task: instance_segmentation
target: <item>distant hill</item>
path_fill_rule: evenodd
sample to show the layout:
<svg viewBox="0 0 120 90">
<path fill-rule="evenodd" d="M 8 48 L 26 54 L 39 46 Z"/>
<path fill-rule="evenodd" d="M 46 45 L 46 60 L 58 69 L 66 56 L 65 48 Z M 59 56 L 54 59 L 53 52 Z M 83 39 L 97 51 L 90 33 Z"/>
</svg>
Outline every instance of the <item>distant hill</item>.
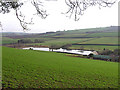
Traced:
<svg viewBox="0 0 120 90">
<path fill-rule="evenodd" d="M 1 32 L 0 33 L 2 33 L 2 36 L 10 36 L 23 35 L 27 35 L 31 33 L 18 32 Z"/>
<path fill-rule="evenodd" d="M 73 38 L 89 37 L 98 37 L 102 36 L 101 37 L 103 36 L 108 36 L 106 37 L 111 36 L 111 37 L 113 36 L 117 36 L 118 30 L 118 26 L 113 26 L 109 27 L 105 27 L 95 28 L 81 29 L 72 30 L 60 31 L 53 32 L 39 33 L 28 33 L 14 32 L 3 32 L 2 35 L 3 37 L 6 36 L 4 37 L 8 36 L 6 37 L 17 38 L 38 38 L 43 37 L 47 37 L 51 38 L 49 37 L 54 38 L 68 38 L 73 37 L 71 38 L 75 37 Z M 107 32 L 107 35 L 106 34 Z"/>
<path fill-rule="evenodd" d="M 18 43 L 18 40 L 27 40 L 32 42 L 30 43 L 26 43 L 23 45 L 28 45 L 28 46 L 32 45 L 33 46 L 35 45 L 42 46 L 40 45 L 49 47 L 51 46 L 54 45 L 60 46 L 60 47 L 64 45 L 73 45 L 68 48 L 73 49 L 78 49 L 83 48 L 89 50 L 103 50 L 104 48 L 108 49 L 113 50 L 118 48 L 118 44 L 120 45 L 118 41 L 118 27 L 116 26 L 112 26 L 110 27 L 93 28 L 85 29 L 70 30 L 62 31 L 51 32 L 41 33 L 21 33 L 11 32 L 3 33 L 2 42 L 0 42 L 0 44 L 4 45 L 9 44 Z M 40 41 L 42 42 L 37 42 Z"/>
</svg>

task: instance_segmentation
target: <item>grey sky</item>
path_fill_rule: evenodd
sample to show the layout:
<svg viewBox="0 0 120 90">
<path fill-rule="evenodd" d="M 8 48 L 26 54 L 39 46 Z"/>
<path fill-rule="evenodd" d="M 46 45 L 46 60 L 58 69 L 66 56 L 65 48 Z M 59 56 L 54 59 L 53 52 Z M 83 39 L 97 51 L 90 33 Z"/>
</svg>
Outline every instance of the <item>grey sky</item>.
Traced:
<svg viewBox="0 0 120 90">
<path fill-rule="evenodd" d="M 26 15 L 28 21 L 30 21 L 30 17 L 34 17 L 33 22 L 34 20 L 34 25 L 30 25 L 27 27 L 31 28 L 31 30 L 26 32 L 35 32 L 33 33 L 39 32 L 37 33 L 52 31 L 65 30 L 69 30 L 85 28 L 105 27 L 108 26 L 117 26 L 118 24 L 118 3 L 115 3 L 112 7 L 108 8 L 109 7 L 104 8 L 103 6 L 100 10 L 98 6 L 90 7 L 83 13 L 85 14 L 81 16 L 79 21 L 74 21 L 74 19 L 72 18 L 70 19 L 63 14 L 60 13 L 67 11 L 68 7 L 65 5 L 64 0 L 59 0 L 56 2 L 57 1 L 52 1 L 44 2 L 44 7 L 49 15 L 46 19 L 41 19 L 41 18 L 37 16 L 33 16 L 33 15 L 35 12 L 35 10 L 29 3 L 27 4 L 22 8 L 21 7 L 22 12 Z M 23 31 L 15 15 L 15 13 L 13 10 L 11 13 L 7 14 L 0 14 L 0 20 L 2 23 L 4 31 L 3 29 L 3 31 L 8 32 L 12 31 L 13 32 L 23 32 Z"/>
</svg>

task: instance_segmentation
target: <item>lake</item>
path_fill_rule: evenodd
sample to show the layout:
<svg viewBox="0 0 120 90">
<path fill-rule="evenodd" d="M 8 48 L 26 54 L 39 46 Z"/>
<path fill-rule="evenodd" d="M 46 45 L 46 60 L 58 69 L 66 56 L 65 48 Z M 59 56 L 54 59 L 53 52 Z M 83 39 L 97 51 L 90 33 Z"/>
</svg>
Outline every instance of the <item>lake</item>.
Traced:
<svg viewBox="0 0 120 90">
<path fill-rule="evenodd" d="M 89 51 L 77 50 L 68 50 L 60 48 L 61 49 L 53 49 L 53 53 L 54 52 L 59 52 L 63 53 L 61 52 L 65 53 L 78 54 L 84 55 L 88 55 L 93 53 L 93 51 Z M 40 48 L 32 47 L 29 47 L 25 48 L 22 49 L 30 49 L 31 48 L 33 50 L 48 51 L 52 51 L 51 49 L 47 48 Z"/>
</svg>

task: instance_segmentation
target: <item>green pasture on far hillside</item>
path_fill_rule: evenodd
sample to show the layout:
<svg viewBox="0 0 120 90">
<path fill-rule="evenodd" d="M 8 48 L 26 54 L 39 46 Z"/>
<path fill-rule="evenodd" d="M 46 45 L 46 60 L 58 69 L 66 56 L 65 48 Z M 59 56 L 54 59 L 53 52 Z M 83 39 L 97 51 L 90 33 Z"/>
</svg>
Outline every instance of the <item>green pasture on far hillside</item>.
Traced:
<svg viewBox="0 0 120 90">
<path fill-rule="evenodd" d="M 83 42 L 78 44 L 118 44 L 118 37 L 102 37 L 100 38 L 96 38 Z"/>
<path fill-rule="evenodd" d="M 7 44 L 14 43 L 18 43 L 16 42 L 20 39 L 14 39 L 7 37 L 0 37 L 1 39 L 0 40 L 0 44 Z"/>
<path fill-rule="evenodd" d="M 118 46 L 111 46 L 99 45 L 73 45 L 69 48 L 74 49 L 79 49 L 92 50 L 101 51 L 105 49 L 108 49 L 114 51 L 112 50 L 118 49 Z"/>
</svg>

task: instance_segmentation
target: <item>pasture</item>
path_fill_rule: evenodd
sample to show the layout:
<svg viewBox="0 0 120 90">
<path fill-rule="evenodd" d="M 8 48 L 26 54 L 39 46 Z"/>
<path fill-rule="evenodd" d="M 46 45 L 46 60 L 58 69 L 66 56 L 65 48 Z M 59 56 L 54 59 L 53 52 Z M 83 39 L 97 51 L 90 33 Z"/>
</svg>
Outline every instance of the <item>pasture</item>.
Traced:
<svg viewBox="0 0 120 90">
<path fill-rule="evenodd" d="M 109 62 L 97 60 L 88 59 L 76 57 L 70 57 L 65 54 L 61 53 L 51 52 L 40 51 L 26 50 L 17 49 L 5 47 L 2 47 L 3 51 L 2 52 L 2 77 L 2 84 L 4 89 L 7 88 L 117 88 L 118 86 L 118 63 L 116 62 Z"/>
<path fill-rule="evenodd" d="M 87 50 L 95 50 L 100 51 L 104 49 L 104 48 L 108 49 L 113 50 L 118 48 L 118 46 L 112 46 L 98 45 L 100 46 L 96 45 L 86 45 L 89 44 L 109 44 L 107 45 L 112 44 L 118 44 L 118 38 L 116 37 L 104 37 L 100 38 L 65 38 L 51 39 L 47 40 L 43 43 L 30 43 L 25 45 L 44 45 L 48 46 L 55 45 L 61 46 L 67 44 L 75 44 L 73 43 L 82 44 L 87 44 L 85 45 L 73 45 L 70 47 L 68 48 L 75 49 L 79 49 L 83 48 Z"/>
<path fill-rule="evenodd" d="M 118 36 L 118 32 L 103 32 L 101 33 L 93 33 L 86 36 L 88 37 L 117 37 Z"/>
<path fill-rule="evenodd" d="M 0 44 L 7 44 L 14 43 L 18 43 L 16 42 L 20 39 L 14 39 L 7 37 L 0 37 L 1 39 L 0 40 Z"/>
<path fill-rule="evenodd" d="M 80 44 L 115 44 L 115 45 L 119 44 L 118 41 L 118 27 L 116 26 L 110 26 L 112 27 L 107 27 L 93 28 L 83 29 L 69 30 L 65 31 L 67 30 L 61 31 L 52 32 L 40 33 L 32 33 L 34 34 L 26 33 L 3 33 L 4 38 L 3 36 L 2 43 L 4 44 L 17 43 L 18 40 L 24 39 L 28 39 L 32 41 L 33 42 L 27 43 L 22 43 L 25 45 L 38 45 L 38 46 L 40 45 L 48 47 L 52 45 L 62 46 L 68 44 L 77 44 L 75 43 Z M 104 46 L 106 45 L 99 46 L 101 45 L 97 46 L 93 45 L 87 46 L 89 45 L 80 46 L 82 45 L 76 46 L 77 45 L 73 45 L 70 47 L 68 48 L 81 49 L 79 48 L 84 47 L 84 49 L 91 50 L 91 49 L 94 50 L 101 50 L 105 48 L 108 49 L 113 50 L 119 47 L 115 46 Z M 34 42 L 35 40 L 36 39 L 43 41 L 43 42 L 39 43 L 41 42 Z"/>
<path fill-rule="evenodd" d="M 78 44 L 118 44 L 118 37 L 102 37 L 100 38 L 96 38 L 83 42 Z"/>
<path fill-rule="evenodd" d="M 46 41 L 43 43 L 39 43 L 35 45 L 47 45 L 48 46 L 53 45 L 57 45 L 61 46 L 66 44 L 70 44 L 82 42 L 90 39 L 83 38 L 85 39 L 81 39 L 77 38 L 79 39 L 70 38 L 64 39 L 65 38 L 62 38 L 58 39 L 54 39 Z M 31 45 L 33 45 L 32 43 Z"/>
<path fill-rule="evenodd" d="M 98 45 L 73 45 L 69 48 L 74 49 L 79 49 L 92 50 L 101 51 L 105 48 L 106 49 L 112 50 L 112 51 L 119 48 L 117 47 L 119 46 L 110 46 Z"/>
</svg>

